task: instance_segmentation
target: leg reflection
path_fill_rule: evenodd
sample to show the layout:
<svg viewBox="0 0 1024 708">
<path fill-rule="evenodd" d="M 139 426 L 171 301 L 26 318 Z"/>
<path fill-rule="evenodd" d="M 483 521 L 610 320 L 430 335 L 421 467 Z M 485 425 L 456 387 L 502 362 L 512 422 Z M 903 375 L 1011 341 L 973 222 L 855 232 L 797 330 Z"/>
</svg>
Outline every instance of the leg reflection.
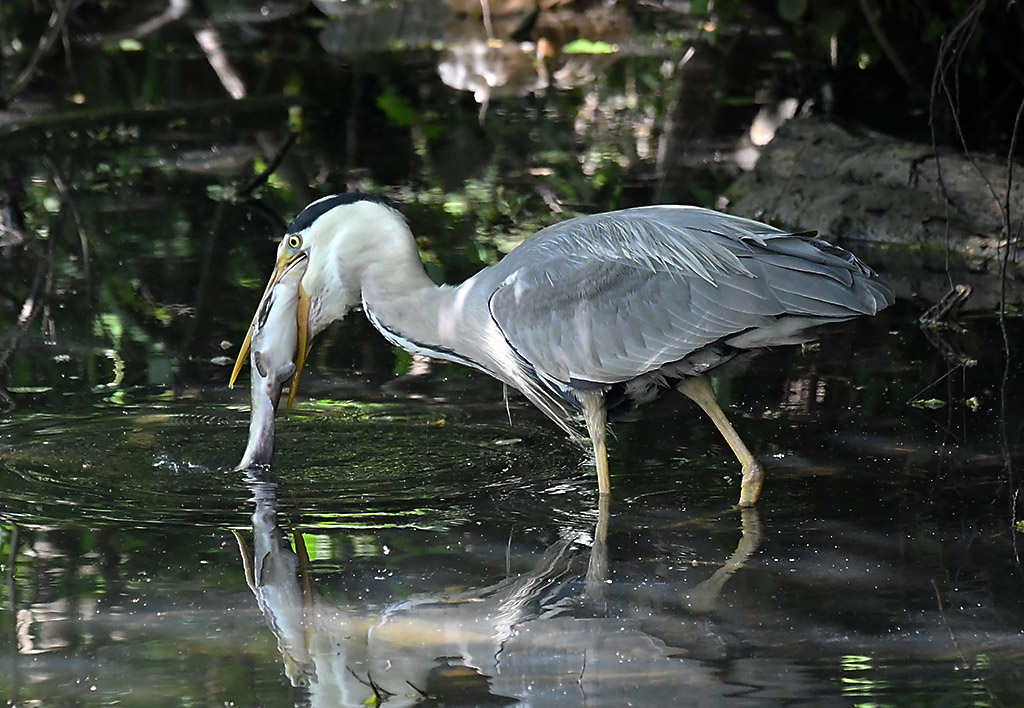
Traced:
<svg viewBox="0 0 1024 708">
<path fill-rule="evenodd" d="M 756 508 L 746 507 L 741 509 L 741 538 L 734 552 L 713 575 L 688 594 L 687 603 L 691 611 L 701 613 L 710 612 L 716 604 L 724 586 L 736 571 L 740 569 L 760 546 L 763 539 L 763 528 L 759 513 Z"/>
<path fill-rule="evenodd" d="M 654 615 L 625 584 L 615 585 L 609 557 L 610 504 L 608 495 L 600 495 L 593 537 L 577 528 L 565 528 L 527 570 L 494 583 L 452 590 L 439 581 L 435 590 L 408 594 L 408 575 L 397 581 L 403 560 L 378 558 L 377 590 L 366 591 L 368 576 L 342 568 L 317 577 L 331 585 L 331 600 L 316 587 L 302 533 L 286 533 L 279 522 L 276 485 L 268 477 L 251 475 L 253 552 L 237 532 L 244 576 L 274 636 L 291 685 L 305 687 L 312 706 L 412 705 L 429 699 L 444 703 L 447 699 L 491 704 L 536 698 L 540 690 L 549 698 L 575 693 L 601 697 L 606 704 L 625 704 L 635 697 L 638 674 L 652 686 L 665 683 L 667 696 L 677 695 L 679 681 L 702 687 L 710 701 L 732 689 L 717 685 L 715 672 L 699 660 L 686 658 L 686 647 L 705 640 L 707 629 L 692 622 L 692 613 L 712 608 L 724 585 L 758 548 L 762 534 L 756 509 L 742 510 L 742 538 L 732 555 L 682 603 L 678 591 L 668 608 Z M 410 549 L 422 542 L 415 531 L 405 538 Z M 672 591 L 677 586 L 660 582 L 654 585 Z M 420 579 L 420 586 L 429 584 L 429 572 Z M 388 581 L 394 570 L 397 582 Z"/>
</svg>

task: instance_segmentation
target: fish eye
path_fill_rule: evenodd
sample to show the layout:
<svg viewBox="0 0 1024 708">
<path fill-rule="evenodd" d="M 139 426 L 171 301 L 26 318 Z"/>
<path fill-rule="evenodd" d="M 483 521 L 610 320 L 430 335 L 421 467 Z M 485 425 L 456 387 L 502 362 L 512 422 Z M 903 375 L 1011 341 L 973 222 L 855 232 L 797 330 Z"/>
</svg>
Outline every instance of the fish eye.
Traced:
<svg viewBox="0 0 1024 708">
<path fill-rule="evenodd" d="M 296 234 L 293 234 L 287 237 L 287 246 L 292 249 L 297 250 L 302 246 L 302 240 L 300 236 Z"/>
</svg>

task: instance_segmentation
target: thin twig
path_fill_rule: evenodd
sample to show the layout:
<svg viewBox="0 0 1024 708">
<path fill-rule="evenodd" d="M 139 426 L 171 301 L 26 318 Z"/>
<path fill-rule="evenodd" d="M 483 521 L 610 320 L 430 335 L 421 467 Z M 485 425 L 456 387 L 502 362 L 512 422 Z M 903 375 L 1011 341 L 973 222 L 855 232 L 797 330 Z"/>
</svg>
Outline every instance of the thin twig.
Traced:
<svg viewBox="0 0 1024 708">
<path fill-rule="evenodd" d="M 4 575 L 7 592 L 7 608 L 13 614 L 20 615 L 18 588 L 16 580 L 16 574 L 18 554 L 18 548 L 20 543 L 19 528 L 17 522 L 10 522 L 9 547 Z M 9 622 L 10 634 L 8 638 L 9 646 L 18 647 L 18 634 L 19 630 L 17 622 Z"/>
<path fill-rule="evenodd" d="M 411 688 L 423 699 L 430 700 L 431 696 L 427 692 L 411 683 L 408 679 L 404 682 Z M 389 696 L 395 694 L 388 694 Z"/>
<path fill-rule="evenodd" d="M 485 30 L 488 40 L 494 40 L 494 33 L 489 0 L 480 0 L 480 2 L 482 13 L 482 18 Z"/>
<path fill-rule="evenodd" d="M 1018 538 L 1020 535 L 1020 529 L 1018 525 L 1020 522 L 1017 517 L 1017 511 L 1020 493 L 1020 489 L 1016 488 L 1011 495 L 1011 526 L 1014 531 L 1012 531 L 1012 545 L 1015 559 L 1017 563 L 1017 570 L 1019 574 L 1024 575 L 1024 568 L 1018 543 Z"/>
<path fill-rule="evenodd" d="M 861 10 L 880 48 L 889 60 L 896 71 L 914 94 L 920 96 L 925 94 L 924 88 L 913 75 L 902 59 L 878 20 L 878 10 L 870 4 L 869 0 L 858 0 Z"/>
<path fill-rule="evenodd" d="M 1004 228 L 1006 233 L 1006 246 L 1002 256 L 1000 275 L 1000 296 L 999 319 L 1004 348 L 1004 368 L 1000 391 L 1000 438 L 1003 458 L 1010 495 L 1010 522 L 1012 530 L 1014 554 L 1017 561 L 1018 572 L 1022 572 L 1017 542 L 1017 506 L 1019 491 L 1016 487 L 1007 423 L 1009 408 L 1009 387 L 1013 358 L 1013 351 L 1006 321 L 1007 302 L 1006 293 L 1011 249 L 1015 249 L 1014 244 L 1019 242 L 1022 221 L 1018 220 L 1017 232 L 1011 239 L 1011 204 L 1010 197 L 1012 186 L 1014 167 L 1013 157 L 1015 153 L 1024 111 L 1024 100 L 1022 100 L 1017 113 L 1007 152 L 1007 185 L 1005 201 L 1003 207 Z"/>
<path fill-rule="evenodd" d="M 945 97 L 949 108 L 955 131 L 968 160 L 974 165 L 974 162 L 968 150 L 959 117 L 959 68 L 968 39 L 972 34 L 986 0 L 977 0 L 973 6 L 967 11 L 950 33 L 940 44 L 935 70 L 933 74 L 929 103 L 929 123 L 932 145 L 936 167 L 936 176 L 946 213 L 945 240 L 945 269 L 950 288 L 953 284 L 950 269 L 949 257 L 951 248 L 949 211 L 951 200 L 944 177 L 936 132 L 936 104 L 940 90 Z M 948 74 L 951 69 L 956 85 L 951 89 L 948 82 Z M 982 177 L 987 180 L 984 174 L 978 170 Z"/>
<path fill-rule="evenodd" d="M 960 118 L 959 103 L 960 93 L 959 89 L 960 73 L 959 69 L 969 42 L 979 21 L 981 12 L 986 4 L 985 0 L 978 0 L 955 28 L 950 39 L 941 44 L 939 60 L 933 80 L 932 97 L 933 101 L 936 87 L 935 82 L 936 78 L 944 90 L 956 134 L 965 157 L 985 183 L 997 204 L 1002 201 L 987 175 L 977 164 L 969 148 Z M 943 63 L 943 53 L 953 56 L 953 66 L 952 71 L 955 82 L 953 89 L 949 88 L 946 68 Z M 939 180 L 942 187 L 944 201 L 948 204 L 950 200 L 940 173 Z M 958 40 L 956 46 L 949 49 L 954 40 Z M 934 124 L 933 125 L 933 148 L 935 147 Z M 938 164 L 938 155 L 936 151 L 936 159 Z"/>
<path fill-rule="evenodd" d="M 356 681 L 372 690 L 374 694 L 376 701 L 375 705 L 380 705 L 389 698 L 395 695 L 395 694 L 384 689 L 377 684 L 368 672 L 365 680 L 360 678 L 351 667 L 346 666 L 346 670 Z M 410 683 L 410 686 L 424 697 L 429 697 L 424 693 Z"/>
<path fill-rule="evenodd" d="M 970 665 L 967 661 L 956 635 L 948 621 L 941 595 L 937 582 L 932 577 L 931 581 L 934 591 L 936 599 L 938 612 L 943 625 L 947 630 L 948 634 L 960 660 L 961 669 L 966 670 L 970 669 Z"/>
<path fill-rule="evenodd" d="M 61 198 L 62 203 L 67 205 L 77 232 L 82 260 L 83 274 L 86 286 L 87 301 L 91 304 L 92 300 L 91 264 L 88 236 L 85 230 L 83 220 L 66 182 L 61 175 L 56 165 L 50 157 L 44 156 L 43 162 Z"/>
<path fill-rule="evenodd" d="M 9 332 L 3 349 L 0 353 L 0 370 L 6 367 L 21 338 L 37 315 L 43 311 L 43 304 L 47 301 L 52 290 L 52 277 L 55 254 L 55 245 L 60 227 L 63 220 L 64 210 L 63 206 L 58 212 L 51 227 L 45 258 L 38 263 L 29 294 L 23 302 L 20 312 L 17 326 Z"/>
<path fill-rule="evenodd" d="M 241 188 L 233 190 L 231 202 L 238 203 L 249 198 L 255 190 L 267 182 L 270 177 L 277 169 L 297 139 L 298 133 L 292 131 L 276 151 L 263 170 Z"/>
<path fill-rule="evenodd" d="M 163 11 L 152 17 L 125 31 L 91 35 L 79 35 L 75 37 L 75 43 L 82 45 L 88 45 L 92 46 L 119 42 L 128 39 L 141 39 L 156 31 L 166 25 L 184 16 L 190 8 L 190 0 L 169 0 L 167 6 Z"/>
<path fill-rule="evenodd" d="M 197 42 L 227 93 L 235 100 L 240 100 L 246 97 L 247 91 L 244 81 L 240 75 L 231 64 L 221 42 L 220 34 L 215 27 L 198 27 L 194 31 L 194 36 Z"/>
<path fill-rule="evenodd" d="M 53 289 L 53 272 L 57 237 L 64 218 L 65 208 L 62 204 L 51 225 L 45 258 L 38 263 L 30 291 L 21 308 L 17 325 L 9 331 L 0 351 L 0 370 L 7 368 L 10 360 L 16 350 L 21 339 L 27 331 L 29 326 L 39 313 L 44 312 Z M 16 406 L 15 402 L 6 389 L 6 381 L 1 381 L 0 386 L 0 396 L 3 400 L 3 413 L 11 412 Z"/>
<path fill-rule="evenodd" d="M 965 671 L 972 671 L 972 667 L 967 660 L 956 635 L 950 624 L 946 615 L 939 588 L 934 578 L 931 581 L 935 594 L 939 615 L 942 622 L 948 633 L 952 643 L 960 660 L 960 668 Z M 979 678 L 978 682 L 996 706 L 1004 706 L 999 699 L 987 685 L 984 680 Z"/>
<path fill-rule="evenodd" d="M 924 394 L 939 383 L 956 372 L 957 370 L 966 368 L 966 364 L 962 362 L 950 368 L 943 374 L 925 386 L 916 393 L 909 397 L 904 403 L 905 405 L 909 405 L 920 398 Z"/>
<path fill-rule="evenodd" d="M 0 104 L 6 104 L 24 89 L 30 82 L 34 76 L 42 59 L 52 50 L 64 27 L 69 12 L 73 4 L 73 0 L 62 0 L 59 6 L 52 12 L 48 25 L 48 29 L 40 40 L 39 44 L 28 62 L 9 87 L 0 94 Z"/>
<path fill-rule="evenodd" d="M 1004 201 L 1002 208 L 1006 242 L 1006 248 L 1002 255 L 1001 269 L 1000 308 L 999 319 L 1005 346 L 1008 354 L 1010 349 L 1010 342 L 1005 320 L 1007 275 L 1009 262 L 1009 254 L 1015 243 L 1019 242 L 1021 228 L 1021 222 L 1018 222 L 1017 234 L 1011 236 L 1011 197 L 1014 169 L 1014 157 L 1022 121 L 1024 117 L 1024 100 L 1022 100 L 1018 108 L 1007 152 L 1007 183 Z"/>
</svg>

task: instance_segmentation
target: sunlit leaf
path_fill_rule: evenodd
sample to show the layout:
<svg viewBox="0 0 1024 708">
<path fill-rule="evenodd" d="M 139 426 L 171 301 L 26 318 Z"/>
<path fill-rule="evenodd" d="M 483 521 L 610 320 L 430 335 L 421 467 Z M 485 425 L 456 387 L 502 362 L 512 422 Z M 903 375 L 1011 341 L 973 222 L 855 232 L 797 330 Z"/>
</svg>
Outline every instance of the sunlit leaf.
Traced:
<svg viewBox="0 0 1024 708">
<path fill-rule="evenodd" d="M 116 345 L 120 344 L 121 339 L 124 333 L 124 328 L 120 317 L 114 313 L 100 313 L 99 320 L 104 330 L 110 335 L 111 339 Z"/>
<path fill-rule="evenodd" d="M 393 92 L 386 92 L 378 96 L 376 103 L 391 124 L 397 127 L 407 128 L 417 123 L 418 113 L 406 97 Z"/>
<path fill-rule="evenodd" d="M 453 195 L 453 197 L 444 203 L 444 211 L 450 215 L 459 216 L 469 213 L 469 204 L 463 199 L 461 199 Z"/>
<path fill-rule="evenodd" d="M 301 133 L 303 122 L 302 117 L 303 115 L 301 106 L 290 106 L 288 110 L 288 122 L 289 130 L 294 133 Z"/>
<path fill-rule="evenodd" d="M 394 372 L 396 376 L 400 376 L 408 374 L 411 370 L 413 362 L 413 356 L 404 350 L 396 347 L 394 350 L 395 354 L 395 361 Z"/>
<path fill-rule="evenodd" d="M 211 184 L 206 186 L 206 192 L 208 197 L 213 201 L 226 201 L 229 196 L 233 191 L 230 186 L 218 184 Z"/>
<path fill-rule="evenodd" d="M 595 41 L 584 39 L 578 39 L 564 45 L 562 49 L 564 54 L 611 54 L 616 52 L 616 46 L 600 41 Z"/>
<path fill-rule="evenodd" d="M 172 313 L 166 307 L 158 307 L 153 309 L 153 315 L 162 325 L 166 326 L 170 325 L 173 319 Z"/>
</svg>

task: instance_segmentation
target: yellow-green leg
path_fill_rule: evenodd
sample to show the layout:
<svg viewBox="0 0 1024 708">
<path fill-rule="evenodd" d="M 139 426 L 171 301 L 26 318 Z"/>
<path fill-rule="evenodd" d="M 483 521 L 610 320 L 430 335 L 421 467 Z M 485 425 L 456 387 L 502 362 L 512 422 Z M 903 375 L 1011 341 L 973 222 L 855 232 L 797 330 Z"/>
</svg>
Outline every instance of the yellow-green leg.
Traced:
<svg viewBox="0 0 1024 708">
<path fill-rule="evenodd" d="M 713 422 L 730 447 L 742 466 L 742 478 L 739 505 L 745 507 L 755 504 L 760 495 L 764 477 L 763 467 L 753 456 L 729 421 L 719 405 L 709 381 L 704 375 L 683 379 L 677 386 L 678 390 L 697 403 Z"/>
<path fill-rule="evenodd" d="M 580 393 L 580 398 L 587 427 L 593 446 L 596 462 L 599 489 L 600 495 L 608 495 L 610 491 L 610 477 L 607 457 L 606 440 L 606 432 L 607 414 L 604 395 L 599 393 Z"/>
</svg>

